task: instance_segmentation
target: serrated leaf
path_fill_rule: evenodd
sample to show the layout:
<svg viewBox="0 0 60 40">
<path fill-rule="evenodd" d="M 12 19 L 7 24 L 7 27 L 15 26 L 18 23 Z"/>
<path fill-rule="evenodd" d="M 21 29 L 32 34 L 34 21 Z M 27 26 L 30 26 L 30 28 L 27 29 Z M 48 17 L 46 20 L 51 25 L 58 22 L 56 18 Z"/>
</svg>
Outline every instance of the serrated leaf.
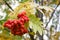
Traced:
<svg viewBox="0 0 60 40">
<path fill-rule="evenodd" d="M 42 29 L 42 24 L 44 24 L 40 21 L 41 20 L 34 15 L 32 14 L 29 15 L 30 20 L 29 23 L 29 27 L 30 25 L 35 33 L 38 31 L 42 36 L 43 27 Z"/>
</svg>

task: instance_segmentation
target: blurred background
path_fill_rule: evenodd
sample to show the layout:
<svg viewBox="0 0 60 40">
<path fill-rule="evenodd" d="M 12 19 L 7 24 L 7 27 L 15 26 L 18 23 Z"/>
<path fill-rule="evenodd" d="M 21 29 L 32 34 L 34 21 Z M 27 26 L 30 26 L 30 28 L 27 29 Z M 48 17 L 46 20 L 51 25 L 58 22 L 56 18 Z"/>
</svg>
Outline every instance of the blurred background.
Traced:
<svg viewBox="0 0 60 40">
<path fill-rule="evenodd" d="M 60 0 L 0 0 L 0 40 L 32 40 L 28 34 L 25 34 L 24 37 L 16 36 L 11 36 L 13 35 L 10 36 L 9 37 L 10 33 L 9 35 L 9 31 L 2 30 L 5 28 L 2 27 L 3 23 L 7 20 L 8 17 L 7 17 L 9 13 L 14 11 L 15 13 L 16 9 L 14 8 L 18 8 L 19 10 L 19 7 L 17 7 L 25 3 L 26 2 L 27 7 L 29 7 L 28 3 L 29 4 L 30 2 L 31 5 L 30 6 L 33 7 L 35 10 L 31 13 L 34 13 L 39 19 L 40 18 L 43 23 L 43 26 L 44 30 L 42 34 L 44 35 L 39 35 L 39 34 L 34 36 L 35 39 L 33 40 L 60 40 Z M 36 13 L 36 9 L 38 13 L 36 15 L 35 12 Z"/>
</svg>

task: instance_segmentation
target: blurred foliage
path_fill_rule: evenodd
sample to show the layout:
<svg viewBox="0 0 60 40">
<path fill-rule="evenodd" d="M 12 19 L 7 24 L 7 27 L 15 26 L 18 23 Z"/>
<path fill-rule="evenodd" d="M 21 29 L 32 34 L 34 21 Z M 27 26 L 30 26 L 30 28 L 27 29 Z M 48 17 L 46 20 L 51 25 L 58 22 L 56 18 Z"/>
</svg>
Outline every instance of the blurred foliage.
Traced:
<svg viewBox="0 0 60 40">
<path fill-rule="evenodd" d="M 22 3 L 27 1 L 29 0 L 21 0 Z"/>
<path fill-rule="evenodd" d="M 54 9 L 52 8 L 54 7 L 46 6 L 40 6 L 36 8 L 38 9 L 38 10 L 47 17 L 50 17 L 50 13 L 51 15 Z"/>
<path fill-rule="evenodd" d="M 0 20 L 0 25 L 2 25 L 8 18 L 8 13 L 5 18 L 6 19 Z"/>
<path fill-rule="evenodd" d="M 15 36 L 11 34 L 9 29 L 5 28 L 2 28 L 0 31 L 0 40 L 22 40 L 22 37 L 15 35 L 17 36 Z M 3 27 L 3 26 L 2 25 L 2 27 Z M 1 27 L 0 26 L 0 28 L 1 28 Z M 1 31 L 2 31 L 2 32 L 1 33 Z"/>
<path fill-rule="evenodd" d="M 50 3 L 54 4 L 58 4 L 60 1 L 58 0 L 52 0 L 52 2 Z"/>
<path fill-rule="evenodd" d="M 43 27 L 43 23 L 40 21 L 41 20 L 34 15 L 35 14 L 35 10 L 34 10 L 36 5 L 32 2 L 30 1 L 32 0 L 21 0 L 19 6 L 18 6 L 13 10 L 15 11 L 10 11 L 7 9 L 6 9 L 3 11 L 7 13 L 7 14 L 4 20 L 0 20 L 0 25 L 2 25 L 2 29 L 1 28 L 0 26 L 0 30 L 2 30 L 2 34 L 1 32 L 0 35 L 0 40 L 22 40 L 22 37 L 18 36 L 15 36 L 11 34 L 10 33 L 8 30 L 9 29 L 5 29 L 3 28 L 3 24 L 6 20 L 10 19 L 14 20 L 12 19 L 17 19 L 17 14 L 23 10 L 26 10 L 27 11 L 27 15 L 30 19 L 29 23 L 25 25 L 28 26 L 30 26 L 26 28 L 32 27 L 33 32 L 30 32 L 30 34 L 35 35 L 36 32 L 38 31 L 40 34 L 41 36 L 43 31 L 42 25 Z M 47 6 L 43 6 L 37 9 L 43 10 L 42 11 L 46 17 L 49 17 L 51 12 L 55 9 L 53 9 Z M 60 0 L 48 0 L 50 1 L 44 0 L 43 3 L 45 5 L 56 4 L 57 5 L 60 1 Z M 58 38 L 60 34 L 60 33 L 57 32 L 56 34 L 52 36 L 52 37 L 56 38 L 53 40 L 58 40 Z M 2 3 L 3 4 L 4 4 L 3 0 L 0 0 L 0 7 Z M 8 1 L 12 1 L 10 0 L 4 0 L 8 2 Z M 41 0 L 36 0 L 39 1 L 41 2 Z M 16 0 L 18 1 L 20 0 Z M 40 6 L 40 5 L 39 4 L 39 6 Z M 52 32 L 52 29 L 51 30 Z M 56 35 L 56 36 L 55 37 L 55 35 Z"/>
</svg>

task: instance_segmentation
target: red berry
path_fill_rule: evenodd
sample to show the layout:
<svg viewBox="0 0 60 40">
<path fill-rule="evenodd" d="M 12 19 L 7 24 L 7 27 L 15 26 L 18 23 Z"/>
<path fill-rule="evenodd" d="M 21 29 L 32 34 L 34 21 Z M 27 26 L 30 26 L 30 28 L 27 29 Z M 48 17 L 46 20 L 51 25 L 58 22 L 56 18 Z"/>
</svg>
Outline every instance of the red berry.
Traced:
<svg viewBox="0 0 60 40">
<path fill-rule="evenodd" d="M 21 33 L 19 32 L 14 33 L 17 35 Z"/>
<path fill-rule="evenodd" d="M 17 17 L 20 18 L 25 15 L 26 15 L 26 11 L 21 11 L 23 12 L 19 13 Z"/>
<path fill-rule="evenodd" d="M 20 14 L 19 13 L 17 17 L 20 19 L 16 20 L 8 20 L 4 23 L 4 27 L 6 27 L 12 31 L 10 32 L 14 35 L 18 35 L 22 36 L 24 34 L 28 32 L 29 31 L 25 28 L 24 23 L 29 21 L 29 19 L 26 15 L 26 11 L 22 11 Z"/>
<path fill-rule="evenodd" d="M 14 20 L 13 23 L 16 24 L 17 24 L 17 20 Z"/>
<path fill-rule="evenodd" d="M 22 28 L 24 28 L 24 25 L 19 26 Z"/>
<path fill-rule="evenodd" d="M 23 18 L 25 22 L 28 22 L 29 20 L 30 19 L 26 16 L 21 17 Z"/>
<path fill-rule="evenodd" d="M 22 36 L 24 34 L 20 32 L 18 35 Z"/>
<path fill-rule="evenodd" d="M 11 24 L 12 22 L 12 20 L 8 20 L 7 22 L 6 20 L 6 23 Z"/>
<path fill-rule="evenodd" d="M 7 21 L 6 23 L 5 21 L 4 27 L 8 27 L 6 28 L 11 29 L 11 22 Z"/>
<path fill-rule="evenodd" d="M 24 19 L 22 18 L 20 18 L 19 21 L 22 21 L 20 22 L 24 23 Z"/>
<path fill-rule="evenodd" d="M 21 25 L 25 24 L 20 20 L 16 21 Z"/>
<path fill-rule="evenodd" d="M 20 31 L 21 29 L 21 33 L 25 32 L 23 31 L 25 30 L 21 28 Z"/>
<path fill-rule="evenodd" d="M 5 25 L 9 28 L 11 28 L 11 25 L 7 24 Z"/>
<path fill-rule="evenodd" d="M 15 31 L 13 30 L 11 30 L 11 32 L 14 36 L 15 35 Z"/>
<path fill-rule="evenodd" d="M 19 13 L 17 17 L 19 18 L 23 15 L 20 14 Z"/>
</svg>

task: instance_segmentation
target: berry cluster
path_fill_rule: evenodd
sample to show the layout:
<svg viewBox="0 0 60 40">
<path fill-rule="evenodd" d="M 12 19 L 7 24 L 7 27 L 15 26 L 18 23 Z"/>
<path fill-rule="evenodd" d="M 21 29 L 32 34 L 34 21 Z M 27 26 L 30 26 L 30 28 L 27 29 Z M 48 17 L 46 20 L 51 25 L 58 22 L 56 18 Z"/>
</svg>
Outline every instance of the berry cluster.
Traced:
<svg viewBox="0 0 60 40">
<path fill-rule="evenodd" d="M 8 27 L 6 28 L 10 29 L 11 33 L 15 35 L 20 35 L 21 36 L 29 31 L 25 28 L 24 23 L 28 22 L 29 20 L 30 19 L 26 16 L 26 12 L 25 11 L 21 11 L 23 12 L 19 13 L 17 17 L 18 17 L 18 20 L 9 20 L 4 23 L 4 27 Z"/>
<path fill-rule="evenodd" d="M 29 21 L 29 19 L 26 15 L 26 12 L 24 11 L 20 13 L 19 13 L 17 17 L 19 18 L 17 19 L 19 19 L 24 22 L 24 23 Z"/>
</svg>

